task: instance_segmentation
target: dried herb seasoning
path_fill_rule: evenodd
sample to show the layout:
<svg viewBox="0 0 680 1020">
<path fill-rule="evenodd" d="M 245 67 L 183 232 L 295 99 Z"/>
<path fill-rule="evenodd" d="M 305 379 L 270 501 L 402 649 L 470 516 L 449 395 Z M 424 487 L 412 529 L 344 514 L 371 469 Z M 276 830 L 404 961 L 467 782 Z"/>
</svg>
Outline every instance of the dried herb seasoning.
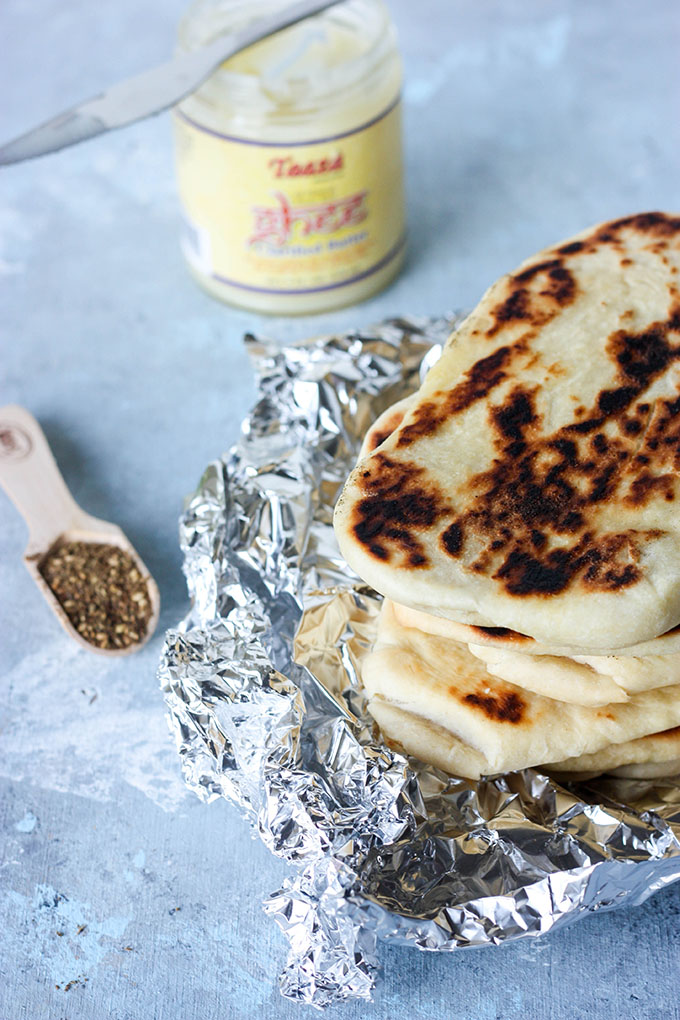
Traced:
<svg viewBox="0 0 680 1020">
<path fill-rule="evenodd" d="M 49 552 L 40 565 L 40 572 L 78 633 L 91 644 L 102 649 L 122 649 L 143 640 L 152 614 L 152 608 L 147 583 L 133 558 L 124 550 L 112 544 L 77 541 L 70 541 L 59 545 Z"/>
</svg>

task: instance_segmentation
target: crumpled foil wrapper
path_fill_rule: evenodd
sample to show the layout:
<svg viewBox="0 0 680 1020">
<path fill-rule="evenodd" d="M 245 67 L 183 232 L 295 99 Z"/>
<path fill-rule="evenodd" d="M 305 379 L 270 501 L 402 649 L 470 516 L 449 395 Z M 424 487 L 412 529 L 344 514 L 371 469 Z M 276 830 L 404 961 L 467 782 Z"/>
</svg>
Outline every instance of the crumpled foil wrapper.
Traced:
<svg viewBox="0 0 680 1020">
<path fill-rule="evenodd" d="M 246 337 L 258 377 L 259 397 L 229 454 L 208 467 L 182 518 L 180 534 L 192 610 L 166 638 L 159 674 L 187 783 L 207 801 L 222 795 L 239 807 L 269 850 L 295 867 L 289 879 L 264 904 L 290 940 L 290 953 L 279 982 L 284 996 L 320 1007 L 345 998 L 370 998 L 378 967 L 377 944 L 384 937 L 438 952 L 539 935 L 593 911 L 638 903 L 680 876 L 680 789 L 675 781 L 600 780 L 569 786 L 532 769 L 474 783 L 447 775 L 385 747 L 366 708 L 359 677 L 360 662 L 373 640 L 379 597 L 356 577 L 340 557 L 332 530 L 332 510 L 370 423 L 390 404 L 416 389 L 459 315 L 435 320 L 391 319 L 366 332 L 326 337 L 285 348 Z"/>
</svg>

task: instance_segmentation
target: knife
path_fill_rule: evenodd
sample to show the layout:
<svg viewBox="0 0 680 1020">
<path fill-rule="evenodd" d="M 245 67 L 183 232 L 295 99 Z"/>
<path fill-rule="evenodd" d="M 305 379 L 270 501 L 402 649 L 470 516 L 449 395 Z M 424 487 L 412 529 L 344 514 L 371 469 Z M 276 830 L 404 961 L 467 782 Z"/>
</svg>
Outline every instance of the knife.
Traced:
<svg viewBox="0 0 680 1020">
<path fill-rule="evenodd" d="M 183 54 L 154 68 L 125 80 L 92 98 L 71 108 L 0 147 L 0 165 L 10 164 L 58 150 L 116 128 L 122 127 L 172 107 L 199 87 L 222 62 L 256 42 L 285 28 L 339 3 L 344 0 L 299 0 L 283 9 L 248 23 L 242 28 L 223 36 L 198 50 Z"/>
</svg>

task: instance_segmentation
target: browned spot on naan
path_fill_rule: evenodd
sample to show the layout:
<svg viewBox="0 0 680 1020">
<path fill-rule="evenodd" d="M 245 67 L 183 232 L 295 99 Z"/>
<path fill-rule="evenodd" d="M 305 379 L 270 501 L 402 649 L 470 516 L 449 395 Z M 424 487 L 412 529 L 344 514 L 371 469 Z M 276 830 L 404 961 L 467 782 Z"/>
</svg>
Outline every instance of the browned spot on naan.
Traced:
<svg viewBox="0 0 680 1020">
<path fill-rule="evenodd" d="M 608 223 L 581 240 L 567 243 L 555 249 L 557 254 L 566 256 L 596 252 L 603 245 L 621 245 L 621 233 L 626 231 L 661 240 L 668 240 L 680 233 L 680 218 L 670 216 L 662 212 L 655 211 L 622 218 Z M 622 258 L 621 265 L 632 265 L 632 259 Z"/>
<path fill-rule="evenodd" d="M 442 534 L 442 542 L 447 552 L 451 557 L 456 558 L 460 555 L 463 545 L 463 531 L 462 527 L 458 522 L 454 522 Z"/>
<path fill-rule="evenodd" d="M 526 704 L 516 692 L 504 691 L 497 694 L 473 693 L 463 696 L 462 701 L 467 704 L 477 707 L 489 718 L 496 721 L 516 724 L 522 721 Z M 456 688 L 452 687 L 450 691 L 453 695 L 457 694 Z"/>
<path fill-rule="evenodd" d="M 561 246 L 557 250 L 558 254 L 563 255 L 572 255 L 583 251 L 587 247 L 584 241 L 574 241 Z"/>
<path fill-rule="evenodd" d="M 654 476 L 648 473 L 641 473 L 631 484 L 625 500 L 633 506 L 643 505 L 651 498 L 660 497 L 669 502 L 673 502 L 675 498 L 676 477 L 670 474 L 658 476 Z"/>
<path fill-rule="evenodd" d="M 610 225 L 613 231 L 619 231 L 623 229 L 628 229 L 662 238 L 670 238 L 680 233 L 680 217 L 673 217 L 661 212 L 653 212 L 643 213 L 619 219 Z"/>
<path fill-rule="evenodd" d="M 486 332 L 487 338 L 492 338 L 508 324 L 519 322 L 534 329 L 543 326 L 558 314 L 560 310 L 573 301 L 577 293 L 577 286 L 573 275 L 560 258 L 541 262 L 509 277 L 507 284 L 507 296 L 490 311 L 493 322 Z"/>
<path fill-rule="evenodd" d="M 386 440 L 393 432 L 396 426 L 393 426 L 372 432 L 370 437 L 369 446 L 369 452 L 372 452 Z"/>
<path fill-rule="evenodd" d="M 416 408 L 414 419 L 400 431 L 397 446 L 404 447 L 411 445 L 414 441 L 433 434 L 454 415 L 464 411 L 474 403 L 483 399 L 507 377 L 510 364 L 515 357 L 526 352 L 526 346 L 521 340 L 514 344 L 500 347 L 492 354 L 479 359 L 465 374 L 465 378 L 449 392 L 436 394 Z"/>
<path fill-rule="evenodd" d="M 369 431 L 368 440 L 368 452 L 372 452 L 386 440 L 396 429 L 401 423 L 405 415 L 405 411 L 401 410 L 397 410 L 382 421 L 380 429 L 373 428 Z"/>
<path fill-rule="evenodd" d="M 508 643 L 517 644 L 533 643 L 534 639 L 528 636 L 504 627 L 488 627 L 476 625 L 471 625 L 470 629 L 484 637 L 489 637 L 501 640 Z"/>
<path fill-rule="evenodd" d="M 398 563 L 401 567 L 420 568 L 427 566 L 428 562 L 423 543 L 419 540 L 419 533 L 431 529 L 441 517 L 450 514 L 451 509 L 445 502 L 437 485 L 427 481 L 425 469 L 414 464 L 399 462 L 378 451 L 360 474 L 363 497 L 354 508 L 353 532 L 358 541 L 377 559 Z"/>
</svg>

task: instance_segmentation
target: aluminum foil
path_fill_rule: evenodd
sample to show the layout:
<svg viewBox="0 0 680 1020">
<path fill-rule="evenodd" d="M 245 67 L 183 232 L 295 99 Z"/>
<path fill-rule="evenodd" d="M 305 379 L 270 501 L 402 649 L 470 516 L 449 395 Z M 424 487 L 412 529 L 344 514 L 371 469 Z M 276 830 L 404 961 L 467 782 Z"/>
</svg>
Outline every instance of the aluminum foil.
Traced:
<svg viewBox="0 0 680 1020">
<path fill-rule="evenodd" d="M 192 609 L 166 638 L 159 674 L 187 783 L 207 801 L 222 795 L 237 805 L 269 849 L 292 864 L 291 877 L 264 904 L 290 941 L 290 953 L 279 983 L 285 997 L 321 1007 L 346 998 L 370 998 L 377 972 L 379 939 L 394 939 L 427 950 L 445 951 L 540 935 L 591 911 L 641 903 L 653 892 L 680 877 L 680 789 L 674 781 L 601 780 L 565 786 L 532 769 L 474 783 L 448 775 L 387 749 L 367 712 L 359 678 L 360 661 L 373 640 L 379 597 L 353 574 L 339 555 L 332 530 L 332 509 L 369 424 L 390 404 L 416 389 L 459 315 L 436 320 L 390 320 L 366 332 L 320 338 L 285 349 L 247 337 L 259 384 L 259 399 L 243 423 L 238 441 L 225 457 L 209 465 L 181 520 L 180 535 Z"/>
</svg>

